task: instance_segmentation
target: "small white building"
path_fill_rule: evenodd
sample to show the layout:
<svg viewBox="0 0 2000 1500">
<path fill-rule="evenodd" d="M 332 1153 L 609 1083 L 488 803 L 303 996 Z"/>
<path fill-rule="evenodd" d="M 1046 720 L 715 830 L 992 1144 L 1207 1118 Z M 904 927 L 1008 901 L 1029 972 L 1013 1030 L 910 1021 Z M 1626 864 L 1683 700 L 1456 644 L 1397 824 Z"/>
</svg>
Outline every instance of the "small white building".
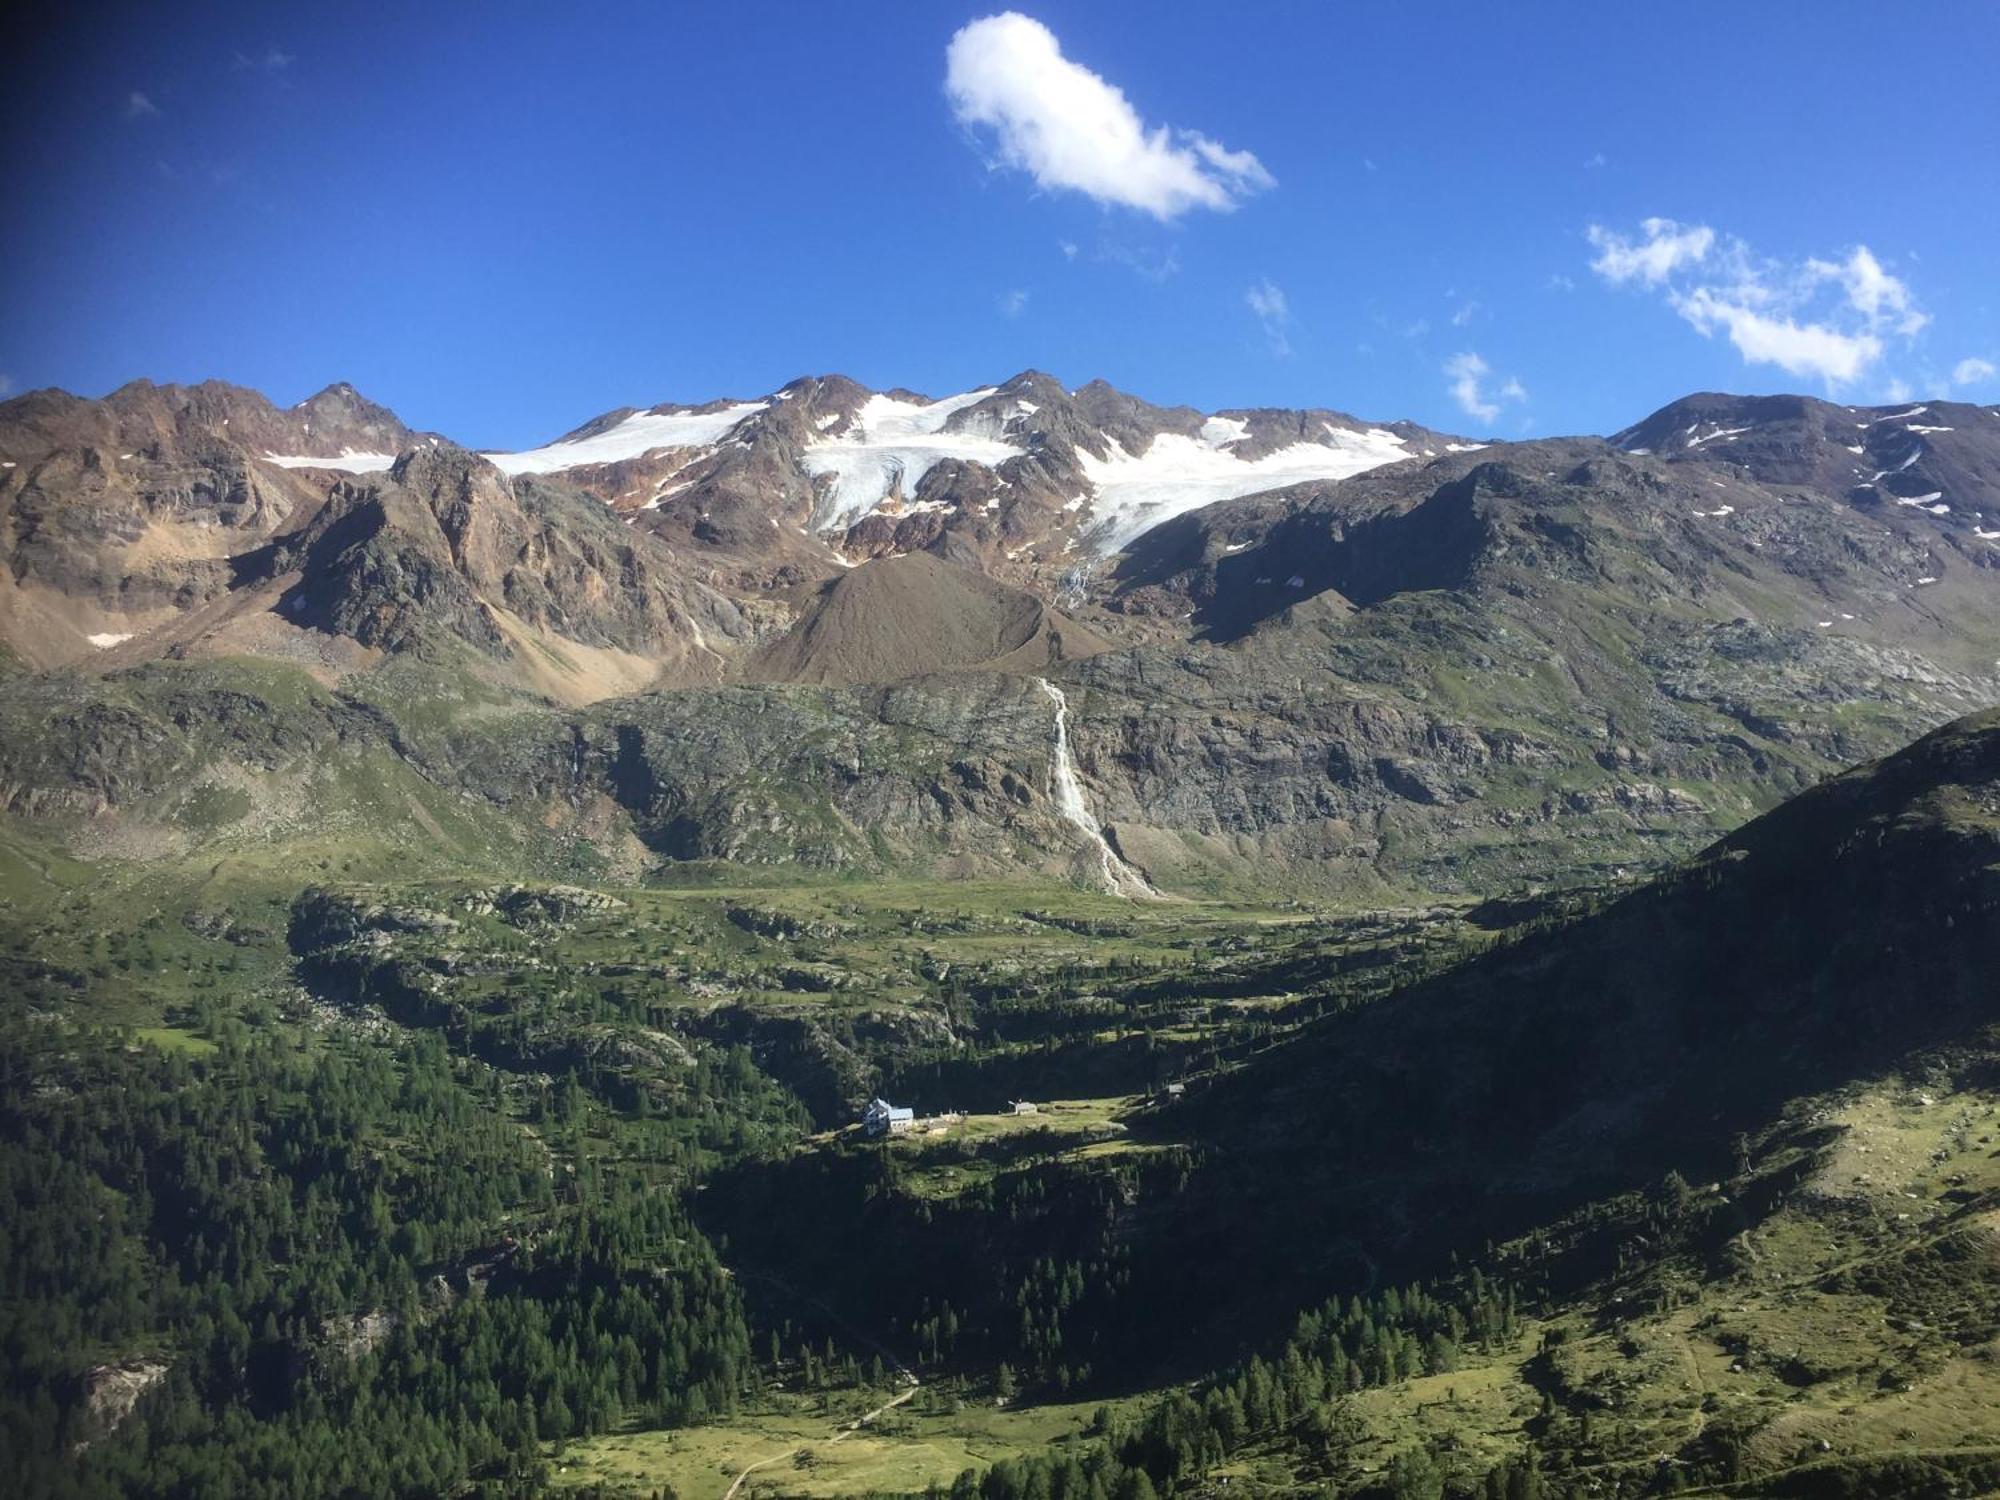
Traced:
<svg viewBox="0 0 2000 1500">
<path fill-rule="evenodd" d="M 909 1133 L 914 1127 L 914 1112 L 912 1108 L 895 1106 L 878 1097 L 870 1102 L 863 1112 L 862 1121 L 864 1132 L 871 1137 Z"/>
<path fill-rule="evenodd" d="M 1015 1116 L 1035 1115 L 1039 1113 L 1038 1106 L 1034 1103 L 1026 1101 L 1015 1101 L 1010 1104 L 1010 1113 Z"/>
</svg>

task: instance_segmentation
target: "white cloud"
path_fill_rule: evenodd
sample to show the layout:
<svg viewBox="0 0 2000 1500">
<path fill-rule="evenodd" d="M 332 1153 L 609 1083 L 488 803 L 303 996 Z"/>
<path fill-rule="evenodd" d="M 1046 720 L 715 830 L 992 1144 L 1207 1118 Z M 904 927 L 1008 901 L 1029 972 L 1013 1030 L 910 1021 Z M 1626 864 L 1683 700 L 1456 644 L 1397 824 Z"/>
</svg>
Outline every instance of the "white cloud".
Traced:
<svg viewBox="0 0 2000 1500">
<path fill-rule="evenodd" d="M 240 51 L 233 52 L 233 66 L 239 70 L 251 70 L 274 73 L 288 69 L 296 59 L 296 55 L 284 53 L 273 45 L 260 54 L 251 55 Z"/>
<path fill-rule="evenodd" d="M 1767 315 L 1704 286 L 1671 298 L 1676 311 L 1706 337 L 1723 328 L 1746 362 L 1774 364 L 1795 375 L 1820 377 L 1833 386 L 1850 383 L 1883 354 L 1882 341 L 1870 332 L 1844 333 L 1820 323 L 1800 323 L 1788 317 Z"/>
<path fill-rule="evenodd" d="M 1066 260 L 1074 261 L 1079 253 L 1079 247 L 1074 241 L 1062 240 L 1057 243 Z"/>
<path fill-rule="evenodd" d="M 1480 304 L 1475 300 L 1468 300 L 1456 309 L 1449 320 L 1454 327 L 1463 327 L 1469 324 L 1477 315 L 1480 310 Z"/>
<path fill-rule="evenodd" d="M 1285 357 L 1291 353 L 1288 333 L 1291 316 L 1284 291 L 1266 278 L 1249 288 L 1245 295 L 1246 304 L 1259 319 L 1274 354 Z"/>
<path fill-rule="evenodd" d="M 1957 386 L 1969 386 L 1991 381 L 1998 372 L 1993 362 L 1977 357 L 1969 357 L 1961 360 L 1954 366 L 1951 377 L 1952 383 Z"/>
<path fill-rule="evenodd" d="M 1600 169 L 1608 166 L 1608 159 L 1602 151 L 1597 151 L 1587 158 L 1583 164 L 1586 169 Z"/>
<path fill-rule="evenodd" d="M 1681 226 L 1673 220 L 1655 217 L 1642 221 L 1643 241 L 1636 243 L 1595 223 L 1586 228 L 1587 239 L 1600 253 L 1590 266 L 1595 272 L 1617 285 L 1636 279 L 1649 286 L 1661 284 L 1680 267 L 1705 260 L 1715 240 L 1715 232 L 1707 226 Z"/>
<path fill-rule="evenodd" d="M 1706 338 L 1722 332 L 1747 363 L 1773 365 L 1793 375 L 1822 380 L 1830 389 L 1855 383 L 1884 359 L 1894 338 L 1910 339 L 1930 323 L 1905 282 L 1887 270 L 1865 245 L 1857 245 L 1838 261 L 1811 257 L 1797 263 L 1758 257 L 1742 239 L 1722 236 L 1707 225 L 1685 226 L 1664 218 L 1648 218 L 1637 241 L 1593 223 L 1586 236 L 1599 253 L 1590 268 L 1612 285 L 1634 283 L 1662 291 L 1669 306 Z"/>
<path fill-rule="evenodd" d="M 999 299 L 999 308 L 1003 316 L 1011 319 L 1018 318 L 1024 311 L 1030 299 L 1029 290 L 1017 288 L 1004 293 Z"/>
<path fill-rule="evenodd" d="M 0 397 L 7 397 L 13 392 L 15 384 L 11 375 L 0 373 Z"/>
<path fill-rule="evenodd" d="M 1232 210 L 1244 196 L 1274 186 L 1274 179 L 1251 152 L 1230 150 L 1196 131 L 1147 127 L 1119 88 L 1062 55 L 1058 40 L 1043 24 L 1012 11 L 970 22 L 953 37 L 947 49 L 946 92 L 960 124 L 992 129 L 1000 164 L 1027 172 L 1040 188 L 1076 190 L 1100 203 L 1127 206 L 1168 221 L 1191 209 Z"/>
<path fill-rule="evenodd" d="M 146 93 L 134 90 L 130 93 L 124 107 L 123 114 L 129 120 L 160 116 L 161 111 Z"/>
<path fill-rule="evenodd" d="M 1871 327 L 1893 324 L 1894 331 L 1906 336 L 1915 334 L 1930 322 L 1929 316 L 1915 308 L 1907 285 L 1883 269 L 1866 245 L 1856 247 L 1846 261 L 1837 264 L 1811 258 L 1806 262 L 1809 275 L 1818 279 L 1838 281 L 1845 289 L 1849 305 L 1866 319 Z"/>
<path fill-rule="evenodd" d="M 1529 395 L 1519 379 L 1510 376 L 1497 387 L 1489 390 L 1487 382 L 1493 372 L 1487 362 L 1476 352 L 1466 351 L 1452 357 L 1444 367 L 1452 397 L 1464 412 L 1484 424 L 1491 425 L 1499 418 L 1503 404 L 1525 402 Z"/>
<path fill-rule="evenodd" d="M 1163 284 L 1179 274 L 1180 268 L 1177 248 L 1170 246 L 1161 253 L 1148 248 L 1115 242 L 1105 242 L 1096 253 L 1096 260 L 1124 266 L 1152 283 Z"/>
</svg>

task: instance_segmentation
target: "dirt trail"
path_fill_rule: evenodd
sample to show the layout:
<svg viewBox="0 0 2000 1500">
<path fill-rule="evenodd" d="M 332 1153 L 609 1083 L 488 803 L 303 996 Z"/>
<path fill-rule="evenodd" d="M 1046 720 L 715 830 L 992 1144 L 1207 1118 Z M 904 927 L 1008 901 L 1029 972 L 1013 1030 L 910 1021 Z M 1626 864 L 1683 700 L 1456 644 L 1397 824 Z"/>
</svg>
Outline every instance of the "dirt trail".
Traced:
<svg viewBox="0 0 2000 1500">
<path fill-rule="evenodd" d="M 909 1401 L 917 1394 L 920 1384 L 916 1376 L 905 1369 L 900 1373 L 908 1383 L 907 1388 L 890 1400 L 843 1425 L 831 1439 L 832 1444 L 841 1442 L 872 1423 L 883 1414 Z M 794 1457 L 810 1445 L 797 1444 L 785 1450 L 748 1465 L 738 1473 L 721 1500 L 734 1500 L 742 1486 L 754 1472 Z"/>
<path fill-rule="evenodd" d="M 801 1450 L 792 1448 L 747 1466 L 737 1475 L 724 1495 L 723 1500 L 733 1500 L 740 1488 L 752 1473 L 788 1458 Z"/>
</svg>

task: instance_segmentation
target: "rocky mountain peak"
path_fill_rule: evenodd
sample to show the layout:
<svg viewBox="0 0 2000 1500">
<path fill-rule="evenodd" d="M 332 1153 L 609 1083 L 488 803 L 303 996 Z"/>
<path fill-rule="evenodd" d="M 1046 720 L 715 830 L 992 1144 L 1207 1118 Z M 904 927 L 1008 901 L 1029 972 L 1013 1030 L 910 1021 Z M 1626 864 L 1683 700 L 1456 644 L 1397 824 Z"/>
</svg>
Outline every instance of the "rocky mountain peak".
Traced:
<svg viewBox="0 0 2000 1500">
<path fill-rule="evenodd" d="M 1738 396 L 1704 392 L 1676 401 L 1610 440 L 1624 452 L 1834 496 L 1871 514 L 1916 513 L 1962 545 L 2000 540 L 2000 409 L 1940 400 L 1911 401 L 1892 406 L 1854 407 L 1803 396 Z M 1986 556 L 1982 545 L 1968 548 L 1972 557 Z"/>
</svg>

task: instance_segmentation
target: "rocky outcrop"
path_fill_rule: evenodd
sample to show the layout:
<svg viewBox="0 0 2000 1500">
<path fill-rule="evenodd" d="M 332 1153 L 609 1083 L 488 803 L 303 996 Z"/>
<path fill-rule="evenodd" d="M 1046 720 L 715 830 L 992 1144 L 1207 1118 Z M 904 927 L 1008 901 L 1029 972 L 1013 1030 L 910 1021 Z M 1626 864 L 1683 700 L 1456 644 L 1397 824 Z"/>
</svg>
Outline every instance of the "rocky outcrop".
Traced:
<svg viewBox="0 0 2000 1500">
<path fill-rule="evenodd" d="M 133 1413 L 142 1397 L 166 1376 L 170 1367 L 164 1361 L 149 1359 L 133 1359 L 94 1366 L 84 1376 L 83 1406 L 88 1434 L 78 1446 L 86 1446 L 117 1431 Z"/>
</svg>

